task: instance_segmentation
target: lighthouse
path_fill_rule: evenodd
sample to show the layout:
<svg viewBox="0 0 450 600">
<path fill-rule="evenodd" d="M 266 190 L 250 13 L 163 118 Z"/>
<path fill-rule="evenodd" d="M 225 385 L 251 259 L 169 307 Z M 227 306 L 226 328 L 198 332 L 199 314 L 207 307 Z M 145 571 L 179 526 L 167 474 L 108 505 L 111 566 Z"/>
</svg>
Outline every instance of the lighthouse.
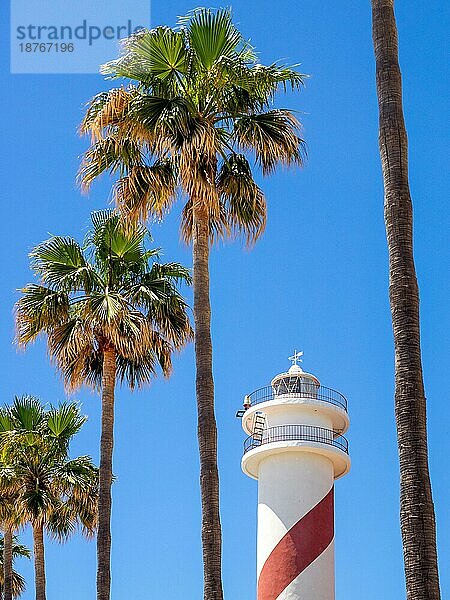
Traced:
<svg viewBox="0 0 450 600">
<path fill-rule="evenodd" d="M 257 580 L 257 600 L 335 600 L 334 549 L 334 481 L 348 473 L 350 466 L 347 441 L 344 435 L 349 426 L 346 399 L 341 393 L 323 386 L 314 375 L 304 372 L 300 366 L 302 352 L 295 352 L 290 358 L 292 364 L 288 371 L 275 376 L 270 385 L 245 396 L 244 409 L 238 412 L 244 431 L 248 436 L 244 443 L 242 467 L 244 473 L 258 481 Z"/>
</svg>

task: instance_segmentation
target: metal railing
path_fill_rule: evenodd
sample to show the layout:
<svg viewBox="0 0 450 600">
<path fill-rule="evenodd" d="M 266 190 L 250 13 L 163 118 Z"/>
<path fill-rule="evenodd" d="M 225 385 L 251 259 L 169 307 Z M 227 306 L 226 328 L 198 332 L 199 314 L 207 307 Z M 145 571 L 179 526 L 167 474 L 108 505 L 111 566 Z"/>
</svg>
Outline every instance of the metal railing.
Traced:
<svg viewBox="0 0 450 600">
<path fill-rule="evenodd" d="M 297 382 L 295 385 L 295 391 L 278 391 L 277 393 L 271 385 L 256 390 L 245 397 L 245 402 L 248 402 L 251 406 L 280 397 L 287 398 L 310 398 L 329 403 L 342 408 L 347 412 L 347 400 L 341 393 L 333 389 L 322 386 L 316 386 L 308 382 Z"/>
<path fill-rule="evenodd" d="M 261 439 L 256 439 L 251 435 L 244 441 L 244 454 L 249 451 L 262 445 L 274 442 L 285 441 L 300 441 L 317 442 L 329 445 L 339 449 L 348 454 L 348 440 L 338 432 L 328 429 L 320 427 L 308 425 L 284 425 L 267 428 L 264 432 Z"/>
</svg>

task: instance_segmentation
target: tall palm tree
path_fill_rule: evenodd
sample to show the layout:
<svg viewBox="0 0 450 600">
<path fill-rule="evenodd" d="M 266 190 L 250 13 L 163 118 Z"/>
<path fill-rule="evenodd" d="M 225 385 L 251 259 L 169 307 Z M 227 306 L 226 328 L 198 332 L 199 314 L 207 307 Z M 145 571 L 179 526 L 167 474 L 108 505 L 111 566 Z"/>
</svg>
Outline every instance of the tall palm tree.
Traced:
<svg viewBox="0 0 450 600">
<path fill-rule="evenodd" d="M 211 317 L 209 285 L 209 256 L 211 244 L 215 239 L 242 234 L 250 245 L 263 233 L 266 220 L 266 206 L 264 196 L 253 176 L 249 159 L 252 154 L 264 175 L 272 173 L 277 165 L 301 165 L 304 145 L 299 135 L 300 124 L 291 111 L 273 108 L 272 101 L 279 86 L 298 88 L 305 78 L 294 69 L 279 64 L 263 65 L 258 62 L 255 51 L 233 24 L 230 10 L 197 9 L 181 20 L 177 29 L 165 27 L 141 31 L 125 40 L 123 56 L 105 65 L 102 73 L 114 78 L 121 77 L 134 81 L 129 87 L 115 89 L 95 95 L 88 108 L 80 131 L 92 134 L 93 144 L 85 155 L 79 175 L 83 187 L 88 188 L 93 180 L 104 171 L 118 173 L 120 177 L 115 187 L 115 197 L 118 207 L 129 222 L 163 217 L 178 196 L 184 197 L 181 232 L 185 242 L 192 243 L 198 432 L 202 505 L 202 533 L 204 568 L 204 596 L 206 600 L 221 600 L 223 596 L 221 577 L 221 533 L 219 509 L 219 483 L 217 463 L 217 435 L 214 405 L 214 385 L 212 368 Z"/>
<path fill-rule="evenodd" d="M 14 479 L 14 469 L 0 456 L 0 525 L 3 532 L 0 542 L 1 567 L 0 578 L 0 598 L 3 600 L 10 600 L 23 591 L 25 584 L 20 575 L 14 574 L 13 567 L 15 537 L 14 532 L 24 525 L 26 520 L 23 514 L 19 509 L 18 504 L 18 496 L 16 482 Z"/>
<path fill-rule="evenodd" d="M 29 521 L 33 530 L 36 600 L 46 600 L 44 529 L 62 542 L 80 526 L 85 535 L 92 535 L 96 527 L 97 517 L 98 474 L 89 457 L 83 456 L 72 459 L 68 458 L 69 443 L 86 421 L 75 402 L 45 409 L 37 398 L 26 396 L 14 400 L 13 404 L 0 409 L 0 446 L 3 457 L 11 472 L 9 489 L 14 493 L 16 509 L 22 520 Z"/>
<path fill-rule="evenodd" d="M 11 584 L 12 590 L 9 599 L 7 597 L 5 590 L 5 577 L 6 573 L 4 569 L 5 565 L 6 551 L 5 537 L 0 535 L 0 600 L 10 600 L 12 598 L 17 598 L 22 595 L 26 588 L 25 578 L 12 568 L 15 559 L 21 557 L 30 558 L 30 552 L 28 548 L 20 543 L 16 536 L 12 536 L 9 553 L 10 554 L 11 570 Z"/>
<path fill-rule="evenodd" d="M 166 377 L 171 373 L 171 354 L 191 339 L 191 330 L 185 302 L 176 287 L 179 282 L 190 282 L 189 271 L 177 263 L 156 263 L 157 251 L 146 249 L 147 230 L 143 226 L 126 227 L 115 213 L 104 211 L 92 214 L 93 226 L 82 248 L 73 238 L 54 237 L 39 245 L 31 252 L 32 266 L 40 284 L 29 284 L 22 290 L 23 294 L 16 306 L 17 338 L 20 345 L 26 346 L 42 333 L 47 337 L 49 353 L 70 389 L 86 384 L 101 390 L 102 404 L 99 485 L 99 514 L 97 544 L 97 600 L 108 600 L 110 596 L 111 502 L 114 408 L 116 380 L 126 382 L 131 388 L 140 387 L 156 376 L 158 364 Z"/>
<path fill-rule="evenodd" d="M 389 256 L 389 290 L 395 348 L 395 405 L 400 466 L 400 517 L 403 542 L 407 595 L 408 600 L 439 600 L 440 594 L 437 558 L 435 517 L 429 473 L 427 440 L 426 403 L 423 380 L 420 344 L 419 295 L 413 253 L 413 212 L 408 177 L 408 149 L 402 102 L 402 83 L 398 57 L 398 39 L 393 0 L 372 0 L 373 38 L 376 62 L 376 77 L 379 108 L 379 141 L 385 192 L 384 208 Z"/>
<path fill-rule="evenodd" d="M 3 530 L 2 547 L 2 579 L 1 583 L 2 593 L 0 597 L 4 600 L 12 600 L 14 593 L 24 589 L 25 583 L 19 576 L 14 584 L 13 555 L 14 533 L 27 523 L 27 519 L 21 507 L 19 499 L 19 483 L 17 475 L 11 461 L 10 448 L 5 442 L 5 433 L 11 428 L 11 421 L 8 413 L 10 409 L 0 409 L 0 523 Z M 27 414 L 25 408 L 23 415 Z"/>
</svg>

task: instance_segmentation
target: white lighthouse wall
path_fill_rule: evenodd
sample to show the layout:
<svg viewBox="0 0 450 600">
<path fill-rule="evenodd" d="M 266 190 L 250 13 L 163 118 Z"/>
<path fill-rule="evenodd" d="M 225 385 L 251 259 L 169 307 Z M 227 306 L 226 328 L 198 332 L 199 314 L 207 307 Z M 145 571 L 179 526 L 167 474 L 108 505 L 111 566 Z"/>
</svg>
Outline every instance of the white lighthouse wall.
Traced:
<svg viewBox="0 0 450 600">
<path fill-rule="evenodd" d="M 335 594 L 334 557 L 334 538 L 327 549 L 310 565 L 279 595 L 277 600 L 335 600 Z"/>
<path fill-rule="evenodd" d="M 328 414 L 323 412 L 312 406 L 291 403 L 291 405 L 284 404 L 267 407 L 265 411 L 266 417 L 266 427 L 274 427 L 282 425 L 295 425 L 299 424 L 316 426 L 331 429 L 333 428 L 332 419 Z"/>
<path fill-rule="evenodd" d="M 294 525 L 326 496 L 332 487 L 334 480 L 333 463 L 323 455 L 302 451 L 298 452 L 282 452 L 265 457 L 259 465 L 258 484 L 258 516 L 257 567 L 258 579 L 264 564 L 272 551 L 287 532 Z M 320 584 L 324 589 L 334 585 L 334 567 L 333 560 L 324 559 L 325 563 L 321 575 L 324 581 Z M 321 596 L 318 592 L 317 599 L 325 598 L 330 600 L 332 596 Z M 309 599 L 317 596 L 304 596 Z"/>
</svg>

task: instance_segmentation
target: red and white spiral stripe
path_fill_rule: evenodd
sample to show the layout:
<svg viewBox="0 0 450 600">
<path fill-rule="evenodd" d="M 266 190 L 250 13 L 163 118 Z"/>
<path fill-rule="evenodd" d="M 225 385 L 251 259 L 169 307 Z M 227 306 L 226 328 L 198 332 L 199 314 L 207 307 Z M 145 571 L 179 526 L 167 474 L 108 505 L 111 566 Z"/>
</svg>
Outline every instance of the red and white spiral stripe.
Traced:
<svg viewBox="0 0 450 600">
<path fill-rule="evenodd" d="M 258 600 L 334 600 L 334 494 L 332 465 L 325 457 L 305 453 L 301 456 L 285 455 L 271 457 L 261 465 L 259 482 L 258 537 Z"/>
</svg>

